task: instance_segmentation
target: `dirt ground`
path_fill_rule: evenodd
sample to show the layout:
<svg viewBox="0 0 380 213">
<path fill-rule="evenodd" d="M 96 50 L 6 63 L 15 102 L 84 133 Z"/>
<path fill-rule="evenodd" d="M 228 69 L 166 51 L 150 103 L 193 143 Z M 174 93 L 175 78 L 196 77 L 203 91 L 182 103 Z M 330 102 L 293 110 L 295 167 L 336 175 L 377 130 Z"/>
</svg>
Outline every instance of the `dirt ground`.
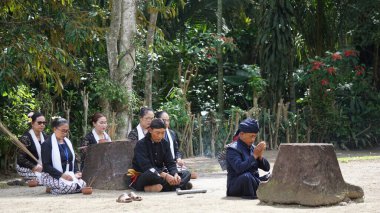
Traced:
<svg viewBox="0 0 380 213">
<path fill-rule="evenodd" d="M 207 158 L 198 157 L 196 158 L 186 159 L 187 166 L 198 172 L 200 178 L 190 181 L 194 184 L 194 189 L 207 189 L 207 193 L 184 195 L 178 195 L 174 192 L 154 193 L 148 193 L 138 192 L 137 194 L 143 197 L 143 201 L 134 201 L 130 203 L 117 203 L 116 198 L 122 193 L 127 191 L 113 191 L 99 190 L 95 189 L 93 195 L 87 195 L 77 194 L 56 196 L 45 193 L 45 187 L 38 187 L 30 188 L 26 186 L 7 186 L 5 181 L 1 181 L 0 198 L 0 212 L 103 212 L 192 212 L 258 212 L 262 213 L 269 212 L 368 212 L 380 212 L 380 159 L 368 160 L 354 160 L 339 164 L 344 178 L 348 182 L 362 187 L 365 194 L 363 202 L 342 203 L 334 206 L 314 207 L 307 207 L 296 205 L 267 205 L 262 203 L 258 200 L 248 200 L 237 198 L 226 197 L 226 172 L 221 170 L 216 160 Z M 371 151 L 359 151 L 355 152 L 337 151 L 337 157 L 372 156 L 380 156 L 380 149 L 376 149 Z M 272 167 L 278 151 L 267 151 L 266 155 L 271 163 Z"/>
</svg>

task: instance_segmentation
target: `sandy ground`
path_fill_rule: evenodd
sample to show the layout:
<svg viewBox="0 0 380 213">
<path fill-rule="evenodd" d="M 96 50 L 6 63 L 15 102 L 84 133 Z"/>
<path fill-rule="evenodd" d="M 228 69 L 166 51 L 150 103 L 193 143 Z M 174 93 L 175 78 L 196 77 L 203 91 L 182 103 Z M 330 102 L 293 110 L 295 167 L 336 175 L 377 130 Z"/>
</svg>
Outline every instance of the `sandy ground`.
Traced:
<svg viewBox="0 0 380 213">
<path fill-rule="evenodd" d="M 10 186 L 0 189 L 0 212 L 89 212 L 188 212 L 258 212 L 262 213 L 267 212 L 370 212 L 380 212 L 380 159 L 370 160 L 350 161 L 346 163 L 340 163 L 341 170 L 344 178 L 347 182 L 361 186 L 364 190 L 365 196 L 364 201 L 358 202 L 342 203 L 334 206 L 320 207 L 307 207 L 296 205 L 267 205 L 262 203 L 258 200 L 248 200 L 237 198 L 226 197 L 226 172 L 221 170 L 215 159 L 197 157 L 197 158 L 186 159 L 187 165 L 198 172 L 199 178 L 192 181 L 195 189 L 207 189 L 207 193 L 202 194 L 178 195 L 174 192 L 154 193 L 146 193 L 140 192 L 136 194 L 143 196 L 143 201 L 134 201 L 130 203 L 117 203 L 116 198 L 122 193 L 127 191 L 108 191 L 95 189 L 93 195 L 86 195 L 78 194 L 54 196 L 50 194 L 45 194 L 45 187 Z M 375 151 L 349 152 L 337 152 L 337 157 L 371 155 L 380 156 L 380 150 Z M 273 166 L 277 152 L 275 151 L 267 151 L 266 155 Z"/>
</svg>

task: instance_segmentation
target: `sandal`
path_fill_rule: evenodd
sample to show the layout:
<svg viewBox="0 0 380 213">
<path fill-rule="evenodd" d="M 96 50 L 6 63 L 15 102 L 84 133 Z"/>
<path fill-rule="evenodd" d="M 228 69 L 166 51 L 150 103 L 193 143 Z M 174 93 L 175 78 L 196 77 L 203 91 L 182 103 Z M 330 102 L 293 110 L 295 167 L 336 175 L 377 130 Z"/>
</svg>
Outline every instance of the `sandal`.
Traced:
<svg viewBox="0 0 380 213">
<path fill-rule="evenodd" d="M 141 198 L 143 197 L 139 196 L 133 192 L 132 191 L 127 195 L 134 201 L 140 201 L 143 199 Z"/>
<path fill-rule="evenodd" d="M 123 203 L 127 203 L 132 202 L 132 199 L 128 194 L 124 193 L 120 195 L 116 201 L 116 202 Z"/>
</svg>

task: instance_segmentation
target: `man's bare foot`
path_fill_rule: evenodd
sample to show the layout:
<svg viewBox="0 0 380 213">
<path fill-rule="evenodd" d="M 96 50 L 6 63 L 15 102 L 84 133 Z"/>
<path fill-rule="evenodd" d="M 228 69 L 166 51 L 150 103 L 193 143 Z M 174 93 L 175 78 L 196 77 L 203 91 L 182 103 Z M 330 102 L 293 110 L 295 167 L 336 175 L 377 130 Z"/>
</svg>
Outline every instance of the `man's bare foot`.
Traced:
<svg viewBox="0 0 380 213">
<path fill-rule="evenodd" d="M 198 174 L 195 172 L 191 172 L 191 179 L 197 179 L 198 178 Z"/>
<path fill-rule="evenodd" d="M 160 184 L 157 184 L 153 185 L 145 186 L 144 189 L 145 192 L 159 192 L 162 190 L 163 186 Z"/>
</svg>

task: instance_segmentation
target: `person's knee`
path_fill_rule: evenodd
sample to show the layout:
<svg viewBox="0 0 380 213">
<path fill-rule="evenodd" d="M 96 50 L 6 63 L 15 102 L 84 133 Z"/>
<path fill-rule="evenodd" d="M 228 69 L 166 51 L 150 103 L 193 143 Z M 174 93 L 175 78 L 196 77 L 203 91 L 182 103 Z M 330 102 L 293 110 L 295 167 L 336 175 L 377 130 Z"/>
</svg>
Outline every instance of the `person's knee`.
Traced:
<svg viewBox="0 0 380 213">
<path fill-rule="evenodd" d="M 185 170 L 186 171 L 182 171 L 180 174 L 181 178 L 184 179 L 189 178 L 190 180 L 191 174 L 189 171 Z"/>
<path fill-rule="evenodd" d="M 240 178 L 238 179 L 241 179 L 241 181 L 250 181 L 253 177 L 251 173 L 247 172 L 245 173 L 244 173 L 238 177 Z"/>
</svg>

